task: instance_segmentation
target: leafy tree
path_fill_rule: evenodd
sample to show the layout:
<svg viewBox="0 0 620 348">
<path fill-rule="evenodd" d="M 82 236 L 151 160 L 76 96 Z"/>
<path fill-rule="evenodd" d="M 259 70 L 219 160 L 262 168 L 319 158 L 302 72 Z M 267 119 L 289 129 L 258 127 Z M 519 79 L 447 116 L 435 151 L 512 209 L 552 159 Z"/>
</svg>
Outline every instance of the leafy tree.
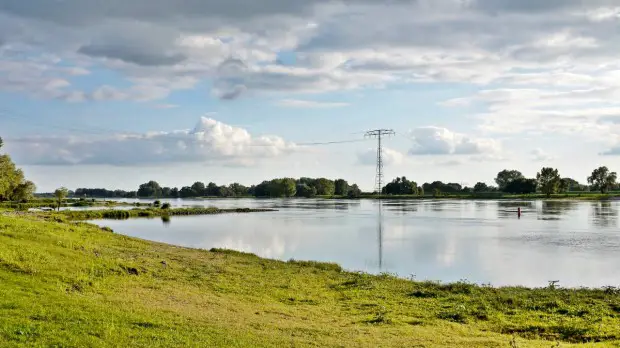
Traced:
<svg viewBox="0 0 620 348">
<path fill-rule="evenodd" d="M 306 184 L 298 184 L 296 188 L 296 195 L 299 197 L 311 198 L 316 196 L 317 192 L 316 188 L 310 186 Z"/>
<path fill-rule="evenodd" d="M 207 194 L 207 191 L 204 183 L 200 182 L 195 182 L 191 187 L 195 197 L 203 196 Z"/>
<path fill-rule="evenodd" d="M 234 184 L 230 184 L 228 188 L 231 192 L 233 196 L 247 196 L 248 194 L 248 188 L 238 183 L 232 183 Z"/>
<path fill-rule="evenodd" d="M 327 178 L 321 178 L 317 180 L 315 186 L 317 190 L 317 195 L 326 196 L 333 196 L 335 192 L 335 186 L 334 181 L 326 179 Z"/>
<path fill-rule="evenodd" d="M 218 197 L 230 197 L 234 196 L 234 191 L 229 188 L 230 187 L 225 186 L 221 186 L 219 187 L 218 188 Z"/>
<path fill-rule="evenodd" d="M 60 188 L 55 190 L 54 195 L 57 201 L 57 207 L 59 211 L 63 200 L 68 196 L 69 192 L 69 191 L 67 188 L 63 187 Z"/>
<path fill-rule="evenodd" d="M 548 167 L 544 167 L 536 176 L 538 187 L 542 193 L 549 197 L 553 194 L 558 192 L 561 180 L 558 170 L 553 168 Z"/>
<path fill-rule="evenodd" d="M 521 172 L 520 172 L 516 170 L 503 170 L 497 174 L 495 181 L 497 184 L 500 191 L 505 192 L 506 187 L 513 181 L 515 180 L 524 178 L 524 177 Z"/>
<path fill-rule="evenodd" d="M 220 195 L 219 187 L 218 185 L 212 182 L 211 182 L 207 185 L 206 190 L 206 194 L 207 196 L 216 197 Z"/>
<path fill-rule="evenodd" d="M 587 179 L 589 184 L 593 185 L 594 188 L 600 190 L 601 193 L 606 193 L 612 188 L 616 185 L 617 176 L 617 172 L 610 172 L 606 166 L 597 168 L 593 171 L 591 176 Z"/>
<path fill-rule="evenodd" d="M 270 182 L 264 180 L 261 184 L 254 186 L 250 188 L 250 194 L 254 195 L 256 197 L 268 197 L 269 195 L 269 188 Z"/>
<path fill-rule="evenodd" d="M 0 136 L 0 150 L 2 148 L 3 144 L 3 140 Z"/>
<path fill-rule="evenodd" d="M 194 192 L 191 187 L 185 186 L 184 188 L 183 186 L 179 192 L 179 196 L 182 198 L 187 198 L 192 197 L 194 196 Z"/>
<path fill-rule="evenodd" d="M 9 155 L 0 155 L 0 201 L 9 200 L 28 200 L 35 190 L 35 186 L 32 182 L 26 181 L 22 170 L 17 168 L 11 159 Z M 0 141 L 0 147 L 2 145 Z"/>
<path fill-rule="evenodd" d="M 417 194 L 417 183 L 410 181 L 405 177 L 397 178 L 392 181 L 385 186 L 382 190 L 382 194 L 397 195 L 406 195 Z"/>
<path fill-rule="evenodd" d="M 362 192 L 360 188 L 359 188 L 357 184 L 354 184 L 350 186 L 348 190 L 347 195 L 350 198 L 358 198 L 361 196 Z"/>
<path fill-rule="evenodd" d="M 170 194 L 170 198 L 178 198 L 179 196 L 179 189 L 176 187 L 175 187 L 171 189 Z"/>
<path fill-rule="evenodd" d="M 537 180 L 535 179 L 518 178 L 518 179 L 513 180 L 505 187 L 503 192 L 514 194 L 531 194 L 536 192 L 537 186 Z"/>
<path fill-rule="evenodd" d="M 294 197 L 296 193 L 296 183 L 295 179 L 289 178 L 284 178 L 281 183 L 283 187 L 284 196 L 287 197 Z"/>
<path fill-rule="evenodd" d="M 482 182 L 478 182 L 475 186 L 474 185 L 473 192 L 480 193 L 484 192 L 488 192 L 490 191 L 488 186 L 487 184 Z"/>
<path fill-rule="evenodd" d="M 139 186 L 138 193 L 137 193 L 139 197 L 160 197 L 162 194 L 162 190 L 160 186 L 157 182 L 153 181 L 149 181 L 148 183 L 143 184 Z"/>
<path fill-rule="evenodd" d="M 25 181 L 17 186 L 14 191 L 13 194 L 12 200 L 16 201 L 20 201 L 24 202 L 32 198 L 36 190 L 36 188 L 35 184 L 31 181 Z"/>
<path fill-rule="evenodd" d="M 339 196 L 347 195 L 349 189 L 349 185 L 347 181 L 343 179 L 339 179 L 335 181 L 335 195 L 341 195 Z"/>
</svg>

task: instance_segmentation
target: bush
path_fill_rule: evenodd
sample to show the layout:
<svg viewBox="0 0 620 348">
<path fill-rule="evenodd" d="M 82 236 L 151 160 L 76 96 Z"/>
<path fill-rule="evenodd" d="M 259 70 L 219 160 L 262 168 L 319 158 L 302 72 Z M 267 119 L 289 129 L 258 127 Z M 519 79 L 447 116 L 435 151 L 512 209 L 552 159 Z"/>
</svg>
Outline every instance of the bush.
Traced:
<svg viewBox="0 0 620 348">
<path fill-rule="evenodd" d="M 161 207 L 161 209 L 165 209 L 166 210 L 171 208 L 171 204 L 169 203 L 164 203 Z"/>
<path fill-rule="evenodd" d="M 159 200 L 157 200 L 153 202 L 153 206 L 158 207 L 162 204 L 161 203 Z"/>
</svg>

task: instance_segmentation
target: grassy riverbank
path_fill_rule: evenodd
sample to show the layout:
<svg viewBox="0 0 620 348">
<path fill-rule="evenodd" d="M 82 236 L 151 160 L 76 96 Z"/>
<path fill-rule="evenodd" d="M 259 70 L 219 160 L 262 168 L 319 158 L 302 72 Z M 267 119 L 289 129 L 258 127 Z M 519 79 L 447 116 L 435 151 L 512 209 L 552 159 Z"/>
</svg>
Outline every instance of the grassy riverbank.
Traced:
<svg viewBox="0 0 620 348">
<path fill-rule="evenodd" d="M 59 222 L 75 220 L 83 220 L 115 219 L 119 220 L 133 218 L 148 218 L 172 216 L 208 215 L 242 213 L 270 212 L 275 210 L 269 209 L 259 209 L 239 208 L 223 209 L 212 207 L 206 207 L 202 208 L 180 208 L 164 209 L 160 208 L 132 209 L 128 209 L 120 210 L 116 209 L 94 210 L 81 210 L 71 211 L 67 210 L 50 212 L 9 212 L 4 214 L 37 217 L 47 220 Z"/>
<path fill-rule="evenodd" d="M 194 250 L 139 240 L 114 234 L 92 225 L 76 222 L 49 222 L 35 216 L 0 216 L 0 346 L 22 346 L 104 347 L 121 346 L 144 347 L 196 346 L 271 347 L 339 346 L 348 347 L 410 346 L 425 347 L 552 347 L 559 341 L 564 348 L 576 343 L 595 342 L 585 346 L 617 346 L 620 342 L 620 292 L 616 289 L 587 290 L 503 288 L 479 287 L 463 283 L 445 285 L 409 281 L 388 276 L 374 276 L 344 272 L 337 265 L 311 262 L 278 262 L 236 252 Z"/>
</svg>

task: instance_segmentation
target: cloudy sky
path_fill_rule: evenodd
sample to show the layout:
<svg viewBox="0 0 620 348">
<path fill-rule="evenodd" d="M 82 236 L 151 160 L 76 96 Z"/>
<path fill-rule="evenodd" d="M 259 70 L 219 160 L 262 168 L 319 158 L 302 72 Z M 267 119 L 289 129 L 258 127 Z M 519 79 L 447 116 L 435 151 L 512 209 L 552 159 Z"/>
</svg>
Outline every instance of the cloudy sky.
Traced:
<svg viewBox="0 0 620 348">
<path fill-rule="evenodd" d="M 389 127 L 398 134 L 385 142 L 386 176 L 404 175 L 419 182 L 439 180 L 471 184 L 491 181 L 499 170 L 512 167 L 532 176 L 544 165 L 558 167 L 561 173 L 583 182 L 594 167 L 604 165 L 620 171 L 620 57 L 620 0 L 341 0 L 227 0 L 0 0 L 0 131 L 6 150 L 44 192 L 59 186 L 135 189 L 138 184 L 153 179 L 167 186 L 184 186 L 196 181 L 256 183 L 265 178 L 311 176 L 343 177 L 369 190 L 374 182 L 375 140 L 363 140 L 363 131 Z M 362 141 L 327 145 L 310 144 L 349 140 Z"/>
</svg>

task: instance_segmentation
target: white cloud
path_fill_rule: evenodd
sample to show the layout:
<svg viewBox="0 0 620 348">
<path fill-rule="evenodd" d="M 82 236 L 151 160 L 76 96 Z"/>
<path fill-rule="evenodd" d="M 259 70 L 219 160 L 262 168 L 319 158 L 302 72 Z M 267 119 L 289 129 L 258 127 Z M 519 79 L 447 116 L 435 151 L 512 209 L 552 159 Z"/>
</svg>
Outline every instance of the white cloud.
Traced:
<svg viewBox="0 0 620 348">
<path fill-rule="evenodd" d="M 10 139 L 7 143 L 7 150 L 19 164 L 49 165 L 102 164 L 136 166 L 160 163 L 191 162 L 218 163 L 226 165 L 250 165 L 261 159 L 283 156 L 297 150 L 296 145 L 276 136 L 253 136 L 244 129 L 228 125 L 210 118 L 203 117 L 193 130 L 186 130 L 166 132 L 154 132 L 143 134 L 118 134 L 107 136 L 29 137 Z"/>
<path fill-rule="evenodd" d="M 555 159 L 555 157 L 547 153 L 538 147 L 537 149 L 535 149 L 530 152 L 531 158 L 533 161 L 540 162 L 546 162 L 551 161 Z"/>
<path fill-rule="evenodd" d="M 463 134 L 453 132 L 445 128 L 428 126 L 430 127 L 421 127 L 410 131 L 410 136 L 413 141 L 413 146 L 409 151 L 409 155 L 469 155 L 496 154 L 501 152 L 501 145 L 498 141 L 491 139 L 469 137 Z"/>
<path fill-rule="evenodd" d="M 293 99 L 284 99 L 277 102 L 276 104 L 281 107 L 298 108 L 336 108 L 345 107 L 349 105 L 348 103 L 336 102 L 326 102 L 305 100 Z"/>
<path fill-rule="evenodd" d="M 383 164 L 387 166 L 399 165 L 403 163 L 405 159 L 405 155 L 399 151 L 389 148 L 384 147 L 382 155 Z M 370 148 L 362 152 L 358 152 L 358 164 L 363 165 L 372 166 L 376 166 L 377 154 L 377 150 Z"/>
</svg>

